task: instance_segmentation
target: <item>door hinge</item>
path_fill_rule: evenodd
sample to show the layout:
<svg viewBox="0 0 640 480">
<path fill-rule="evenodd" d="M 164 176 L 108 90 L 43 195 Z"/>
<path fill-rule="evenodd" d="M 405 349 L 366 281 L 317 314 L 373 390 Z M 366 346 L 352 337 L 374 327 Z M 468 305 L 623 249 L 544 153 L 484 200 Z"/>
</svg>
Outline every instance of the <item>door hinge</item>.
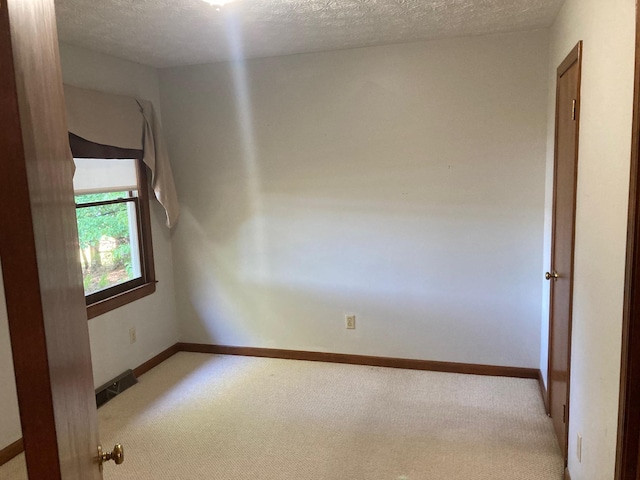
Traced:
<svg viewBox="0 0 640 480">
<path fill-rule="evenodd" d="M 575 98 L 572 103 L 572 120 L 576 121 L 576 111 L 577 101 Z"/>
<path fill-rule="evenodd" d="M 563 423 L 566 423 L 566 404 L 564 404 L 563 407 Z"/>
</svg>

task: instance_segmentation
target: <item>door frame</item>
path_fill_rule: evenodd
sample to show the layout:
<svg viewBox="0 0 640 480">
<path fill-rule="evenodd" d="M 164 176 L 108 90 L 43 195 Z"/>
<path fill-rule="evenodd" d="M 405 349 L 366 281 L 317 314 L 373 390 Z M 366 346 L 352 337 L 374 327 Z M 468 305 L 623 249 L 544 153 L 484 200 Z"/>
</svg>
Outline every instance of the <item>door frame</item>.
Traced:
<svg viewBox="0 0 640 480">
<path fill-rule="evenodd" d="M 632 407 L 640 404 L 640 24 L 640 9 L 636 5 L 635 75 L 634 82 L 633 117 L 631 157 L 626 262 L 623 313 L 621 366 L 616 467 L 614 480 L 637 480 L 640 471 L 639 464 L 640 438 L 640 409 Z"/>
<path fill-rule="evenodd" d="M 556 184 L 558 164 L 558 135 L 559 91 L 560 79 L 574 64 L 578 64 L 577 96 L 576 101 L 576 143 L 575 160 L 577 165 L 579 146 L 581 90 L 582 66 L 582 50 L 583 42 L 579 41 L 557 68 L 556 83 L 556 97 L 555 118 L 553 192 L 552 209 L 553 213 L 552 224 L 550 261 L 553 262 L 555 250 L 555 243 L 556 219 L 555 210 L 557 198 L 557 191 Z M 577 179 L 578 169 L 576 165 L 574 183 L 574 205 L 572 219 L 574 226 L 572 240 L 569 305 L 570 305 L 568 332 L 569 344 L 568 348 L 567 371 L 566 414 L 565 418 L 566 428 L 564 443 L 565 447 L 565 467 L 568 457 L 568 429 L 570 417 L 570 386 L 572 319 L 574 258 L 575 244 L 575 229 L 576 211 L 575 204 L 577 189 Z M 547 373 L 547 385 L 545 403 L 547 414 L 551 413 L 551 399 L 552 393 L 551 372 L 553 352 L 553 311 L 554 291 L 550 282 L 549 313 L 549 327 Z"/>
</svg>

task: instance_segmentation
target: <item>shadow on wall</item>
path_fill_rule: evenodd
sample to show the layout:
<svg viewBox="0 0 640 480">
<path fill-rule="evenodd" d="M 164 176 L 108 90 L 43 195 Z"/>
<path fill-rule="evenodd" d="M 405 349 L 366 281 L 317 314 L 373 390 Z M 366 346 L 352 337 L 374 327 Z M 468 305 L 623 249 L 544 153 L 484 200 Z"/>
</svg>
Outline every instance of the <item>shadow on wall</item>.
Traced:
<svg viewBox="0 0 640 480">
<path fill-rule="evenodd" d="M 207 235 L 185 207 L 177 240 L 190 239 L 186 255 L 178 260 L 190 272 L 183 290 L 191 294 L 181 305 L 189 304 L 190 316 L 199 319 L 199 336 L 206 343 L 225 343 L 280 347 L 269 340 L 276 339 L 292 348 L 332 351 L 328 346 L 343 343 L 343 310 L 359 313 L 359 330 L 348 340 L 379 345 L 374 349 L 361 351 L 366 354 L 400 356 L 397 352 L 411 352 L 420 359 L 428 352 L 448 361 L 477 362 L 474 350 L 469 350 L 468 337 L 493 346 L 495 355 L 484 362 L 510 365 L 511 359 L 522 354 L 522 345 L 535 345 L 535 332 L 518 326 L 516 341 L 504 324 L 518 324 L 522 317 L 533 317 L 540 307 L 530 290 L 538 285 L 537 278 L 522 279 L 522 272 L 511 267 L 531 262 L 523 252 L 537 249 L 535 228 L 520 225 L 521 216 L 478 203 L 474 208 L 459 206 L 424 207 L 400 203 L 394 204 L 350 205 L 343 199 L 314 199 L 277 195 L 264 202 L 265 211 L 260 218 L 248 216 L 231 228 L 224 228 L 224 221 L 213 222 L 226 232 L 223 243 Z M 314 339 L 322 339 L 327 329 L 337 334 L 326 343 L 314 343 Z M 531 359 L 537 361 L 533 347 Z"/>
</svg>

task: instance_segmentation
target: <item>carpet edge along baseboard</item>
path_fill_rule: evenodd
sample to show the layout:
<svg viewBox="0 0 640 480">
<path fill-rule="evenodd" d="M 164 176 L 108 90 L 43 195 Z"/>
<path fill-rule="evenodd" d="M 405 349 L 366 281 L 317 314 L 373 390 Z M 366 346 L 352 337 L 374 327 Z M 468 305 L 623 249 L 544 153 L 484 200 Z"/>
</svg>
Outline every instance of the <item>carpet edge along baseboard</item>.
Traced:
<svg viewBox="0 0 640 480">
<path fill-rule="evenodd" d="M 188 352 L 235 355 L 325 362 L 407 369 L 481 375 L 533 379 L 539 379 L 539 370 L 532 368 L 486 365 L 398 358 L 319 352 L 253 347 L 184 343 L 178 343 L 178 350 Z"/>
</svg>

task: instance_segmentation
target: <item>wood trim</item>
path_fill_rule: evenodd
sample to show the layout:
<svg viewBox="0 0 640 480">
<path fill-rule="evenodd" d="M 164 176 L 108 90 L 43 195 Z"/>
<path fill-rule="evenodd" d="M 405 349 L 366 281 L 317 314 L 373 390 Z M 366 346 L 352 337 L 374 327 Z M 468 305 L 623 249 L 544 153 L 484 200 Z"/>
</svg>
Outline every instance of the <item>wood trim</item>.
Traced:
<svg viewBox="0 0 640 480">
<path fill-rule="evenodd" d="M 582 41 L 579 41 L 572 50 L 562 62 L 557 70 L 557 77 L 564 75 L 571 66 L 575 63 L 581 60 L 582 52 Z"/>
<path fill-rule="evenodd" d="M 159 354 L 150 359 L 134 369 L 133 371 L 136 377 L 140 377 L 141 376 L 171 357 L 180 351 L 179 348 L 179 344 L 174 344 Z"/>
<path fill-rule="evenodd" d="M 565 468 L 564 476 L 564 480 L 571 480 L 571 476 L 569 471 L 568 468 Z"/>
<path fill-rule="evenodd" d="M 91 319 L 132 302 L 154 293 L 156 289 L 156 281 L 152 283 L 148 283 L 91 305 L 87 306 L 87 319 Z"/>
<path fill-rule="evenodd" d="M 202 353 L 234 355 L 314 361 L 395 368 L 467 374 L 497 376 L 534 379 L 538 379 L 538 370 L 527 368 L 445 362 L 411 359 L 357 355 L 333 353 L 249 347 L 184 343 L 178 343 L 179 351 Z"/>
<path fill-rule="evenodd" d="M 547 389 L 545 385 L 541 370 L 538 370 L 538 381 L 541 394 L 545 409 L 545 411 L 548 415 L 550 414 L 549 401 Z"/>
<path fill-rule="evenodd" d="M 633 113 L 628 220 L 626 261 L 623 313 L 621 365 L 618 428 L 615 480 L 636 480 L 640 470 L 638 464 L 638 453 L 640 449 L 640 412 L 637 407 L 640 401 L 640 187 L 640 67 L 640 9 L 636 5 L 636 33 Z"/>
<path fill-rule="evenodd" d="M 152 235 L 152 230 L 150 216 L 150 198 L 149 179 L 147 173 L 147 168 L 141 160 L 137 161 L 137 170 L 139 182 L 138 187 L 139 188 L 138 195 L 141 200 L 139 203 L 140 213 L 139 238 L 142 244 L 142 254 L 141 258 L 144 264 L 142 266 L 145 273 L 145 278 L 147 282 L 156 282 Z"/>
<path fill-rule="evenodd" d="M 4 448 L 0 450 L 0 466 L 5 464 L 17 456 L 24 451 L 24 446 L 22 437 L 16 441 Z"/>
</svg>

